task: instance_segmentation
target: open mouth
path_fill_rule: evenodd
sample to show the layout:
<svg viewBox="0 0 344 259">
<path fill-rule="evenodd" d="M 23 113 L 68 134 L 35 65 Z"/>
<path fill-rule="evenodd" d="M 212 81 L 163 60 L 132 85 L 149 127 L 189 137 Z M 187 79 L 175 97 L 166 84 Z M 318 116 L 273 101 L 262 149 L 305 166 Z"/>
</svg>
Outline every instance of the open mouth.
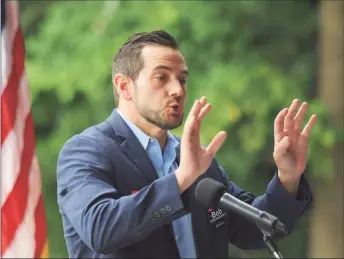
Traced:
<svg viewBox="0 0 344 259">
<path fill-rule="evenodd" d="M 175 104 L 175 105 L 168 106 L 170 107 L 173 114 L 178 114 L 178 117 L 182 112 L 182 106 L 180 105 Z"/>
</svg>

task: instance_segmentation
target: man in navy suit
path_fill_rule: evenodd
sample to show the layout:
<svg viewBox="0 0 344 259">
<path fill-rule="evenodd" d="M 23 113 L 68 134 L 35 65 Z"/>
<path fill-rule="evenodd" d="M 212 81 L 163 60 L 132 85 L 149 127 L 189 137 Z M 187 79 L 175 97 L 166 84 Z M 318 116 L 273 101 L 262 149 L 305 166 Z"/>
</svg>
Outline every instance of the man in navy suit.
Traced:
<svg viewBox="0 0 344 259">
<path fill-rule="evenodd" d="M 65 143 L 59 155 L 57 167 L 58 202 L 62 217 L 67 248 L 71 258 L 167 258 L 228 258 L 228 244 L 231 243 L 241 249 L 259 249 L 264 247 L 262 234 L 256 226 L 237 215 L 219 208 L 204 208 L 194 198 L 194 188 L 201 179 L 207 177 L 223 183 L 229 193 L 259 209 L 275 215 L 291 230 L 312 200 L 312 194 L 303 174 L 307 161 L 307 140 L 316 118 L 312 116 L 301 133 L 301 125 L 308 103 L 300 104 L 300 100 L 294 100 L 288 109 L 284 109 L 276 116 L 274 129 L 275 145 L 273 156 L 277 167 L 276 173 L 268 185 L 265 194 L 257 197 L 241 189 L 227 178 L 227 174 L 214 158 L 226 138 L 226 132 L 219 132 L 207 147 L 201 146 L 200 139 L 201 122 L 212 108 L 205 97 L 195 101 L 186 119 L 181 140 L 168 131 L 182 125 L 187 88 L 188 70 L 175 38 L 163 31 L 134 34 L 119 50 L 115 57 L 113 65 L 113 77 L 114 93 L 118 108 L 101 124 L 93 126 L 74 136 Z"/>
</svg>

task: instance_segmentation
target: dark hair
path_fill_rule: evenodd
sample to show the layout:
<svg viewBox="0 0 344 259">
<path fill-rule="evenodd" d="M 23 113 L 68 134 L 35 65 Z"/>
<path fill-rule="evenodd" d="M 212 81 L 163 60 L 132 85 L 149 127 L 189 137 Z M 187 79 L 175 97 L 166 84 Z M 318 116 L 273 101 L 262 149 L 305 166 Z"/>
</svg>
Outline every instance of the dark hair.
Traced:
<svg viewBox="0 0 344 259">
<path fill-rule="evenodd" d="M 143 48 L 147 45 L 155 44 L 170 47 L 178 50 L 178 44 L 176 40 L 168 32 L 161 30 L 157 31 L 147 32 L 143 32 L 137 33 L 132 36 L 121 46 L 119 50 L 116 54 L 113 61 L 112 80 L 117 73 L 121 73 L 135 80 L 143 66 L 143 61 L 141 58 L 141 52 Z M 116 105 L 118 103 L 118 98 L 119 98 L 116 88 L 114 92 Z"/>
</svg>

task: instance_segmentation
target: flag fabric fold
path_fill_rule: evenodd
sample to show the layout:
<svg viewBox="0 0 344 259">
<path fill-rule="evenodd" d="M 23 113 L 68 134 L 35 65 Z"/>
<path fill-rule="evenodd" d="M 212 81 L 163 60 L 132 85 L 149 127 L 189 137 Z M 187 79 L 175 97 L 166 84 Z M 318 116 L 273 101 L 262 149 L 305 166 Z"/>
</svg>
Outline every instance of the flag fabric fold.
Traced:
<svg viewBox="0 0 344 259">
<path fill-rule="evenodd" d="M 15 0 L 7 1 L 1 0 L 1 23 L 2 59 L 1 117 L 1 163 L 2 169 L 1 194 L 1 254 L 2 258 L 48 258 L 46 219 L 42 193 L 40 169 L 35 149 L 35 139 L 34 126 L 31 113 L 30 94 L 28 81 L 25 70 L 25 49 L 23 35 L 20 24 L 19 2 Z"/>
</svg>

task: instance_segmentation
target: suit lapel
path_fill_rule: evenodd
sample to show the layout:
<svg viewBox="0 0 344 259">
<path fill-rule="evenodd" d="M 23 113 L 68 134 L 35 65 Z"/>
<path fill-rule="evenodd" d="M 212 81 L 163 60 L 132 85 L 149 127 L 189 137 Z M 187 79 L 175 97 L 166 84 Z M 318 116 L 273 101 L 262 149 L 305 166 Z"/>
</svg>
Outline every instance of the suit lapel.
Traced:
<svg viewBox="0 0 344 259">
<path fill-rule="evenodd" d="M 147 153 L 144 149 L 139 141 L 132 131 L 118 113 L 117 113 L 116 108 L 112 113 L 108 119 L 108 121 L 111 125 L 117 136 L 121 137 L 123 141 L 119 144 L 121 148 L 128 158 L 132 160 L 137 167 L 140 173 L 150 181 L 155 181 L 158 177 L 157 173 Z"/>
</svg>

